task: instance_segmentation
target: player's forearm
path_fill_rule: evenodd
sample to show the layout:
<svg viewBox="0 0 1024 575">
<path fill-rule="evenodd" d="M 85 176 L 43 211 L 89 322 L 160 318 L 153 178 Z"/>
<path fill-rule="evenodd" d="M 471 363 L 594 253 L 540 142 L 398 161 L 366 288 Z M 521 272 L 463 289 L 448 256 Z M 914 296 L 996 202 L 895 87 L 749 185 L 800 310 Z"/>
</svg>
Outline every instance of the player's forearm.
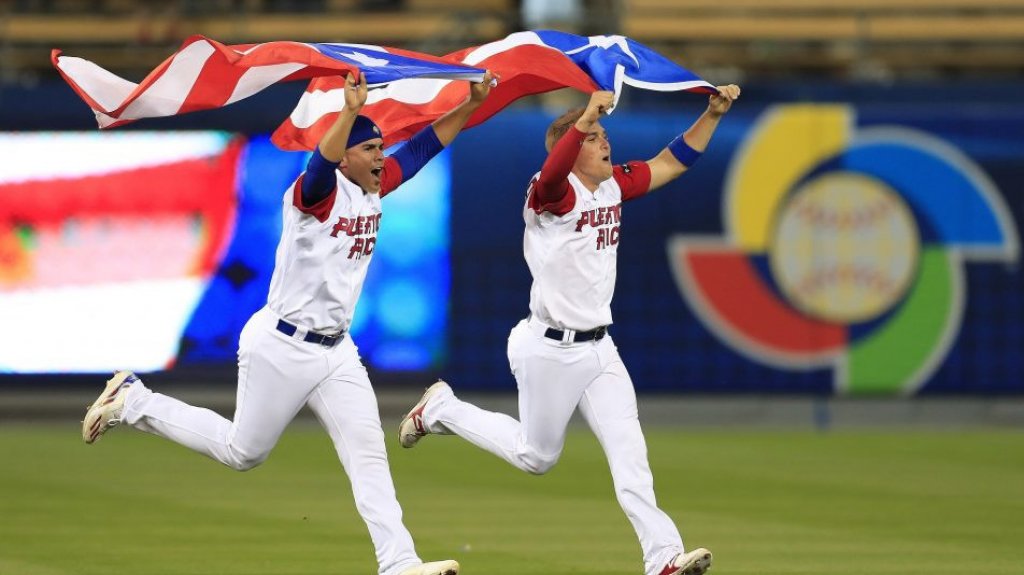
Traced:
<svg viewBox="0 0 1024 575">
<path fill-rule="evenodd" d="M 698 152 L 704 152 L 708 145 L 720 122 L 722 115 L 706 110 L 691 126 L 682 136 L 686 144 Z"/>
<path fill-rule="evenodd" d="M 456 137 L 468 121 L 471 116 L 479 107 L 481 103 L 468 98 L 466 101 L 451 110 L 432 124 L 435 134 L 443 146 L 447 147 Z"/>
<path fill-rule="evenodd" d="M 566 191 L 566 180 L 579 154 L 583 140 L 586 138 L 586 133 L 580 131 L 575 126 L 570 129 L 556 142 L 541 168 L 536 191 L 543 202 L 556 202 Z"/>
<path fill-rule="evenodd" d="M 347 144 L 349 136 L 357 115 L 359 111 L 348 108 L 343 108 L 340 113 L 334 124 L 330 127 L 321 140 L 319 146 L 320 152 L 327 161 L 335 163 L 339 163 L 342 159 L 347 148 Z"/>
<path fill-rule="evenodd" d="M 717 92 L 709 97 L 708 107 L 705 111 L 682 136 L 674 140 L 655 158 L 649 162 L 655 175 L 652 179 L 652 189 L 676 177 L 695 163 L 706 149 L 724 114 L 729 111 L 733 102 L 740 96 L 740 88 L 733 84 L 717 87 Z"/>
<path fill-rule="evenodd" d="M 717 128 L 721 115 L 715 114 L 709 110 L 704 112 L 685 133 L 671 141 L 658 155 L 648 161 L 651 171 L 650 190 L 653 190 L 679 177 L 698 160 L 707 147 L 713 134 Z"/>
</svg>

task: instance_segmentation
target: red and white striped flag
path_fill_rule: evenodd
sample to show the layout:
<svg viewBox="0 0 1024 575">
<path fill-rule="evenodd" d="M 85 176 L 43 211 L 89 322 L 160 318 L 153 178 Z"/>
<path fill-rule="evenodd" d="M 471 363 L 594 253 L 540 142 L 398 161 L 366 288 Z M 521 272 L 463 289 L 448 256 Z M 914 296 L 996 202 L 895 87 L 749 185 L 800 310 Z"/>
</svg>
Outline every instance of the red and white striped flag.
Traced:
<svg viewBox="0 0 1024 575">
<path fill-rule="evenodd" d="M 100 128 L 116 127 L 139 119 L 174 115 L 224 106 L 248 97 L 278 82 L 329 76 L 340 79 L 352 71 L 362 70 L 371 86 L 383 85 L 405 78 L 441 78 L 480 81 L 484 71 L 444 61 L 438 57 L 399 49 L 357 44 L 309 43 L 278 41 L 254 44 L 226 45 L 196 34 L 187 39 L 177 51 L 137 84 L 122 78 L 87 60 L 63 55 L 60 50 L 52 50 L 51 61 L 75 91 L 94 111 Z"/>
<path fill-rule="evenodd" d="M 555 31 L 518 32 L 498 41 L 448 54 L 441 59 L 450 63 L 492 70 L 499 78 L 498 84 L 467 123 L 466 128 L 481 123 L 520 97 L 565 88 L 572 88 L 588 93 L 598 90 L 613 90 L 618 97 L 623 84 L 649 90 L 712 93 L 717 91 L 712 85 L 639 43 L 622 36 L 596 36 L 586 37 Z M 362 113 L 372 118 L 384 133 L 385 145 L 403 141 L 463 101 L 469 92 L 465 83 L 436 79 L 400 79 L 382 88 L 371 91 Z M 273 133 L 272 141 L 284 150 L 312 150 L 336 118 L 344 104 L 343 79 L 325 77 L 312 80 L 290 117 Z"/>
</svg>

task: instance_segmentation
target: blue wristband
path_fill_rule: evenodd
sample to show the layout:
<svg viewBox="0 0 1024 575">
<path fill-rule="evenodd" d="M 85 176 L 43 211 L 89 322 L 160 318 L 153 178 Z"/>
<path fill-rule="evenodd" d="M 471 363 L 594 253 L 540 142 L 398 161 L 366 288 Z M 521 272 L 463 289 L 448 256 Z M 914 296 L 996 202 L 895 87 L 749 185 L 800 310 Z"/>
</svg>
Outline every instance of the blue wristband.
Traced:
<svg viewBox="0 0 1024 575">
<path fill-rule="evenodd" d="M 690 167 L 701 157 L 702 153 L 689 146 L 684 140 L 682 136 L 678 136 L 670 142 L 667 147 L 677 160 L 685 166 Z"/>
</svg>

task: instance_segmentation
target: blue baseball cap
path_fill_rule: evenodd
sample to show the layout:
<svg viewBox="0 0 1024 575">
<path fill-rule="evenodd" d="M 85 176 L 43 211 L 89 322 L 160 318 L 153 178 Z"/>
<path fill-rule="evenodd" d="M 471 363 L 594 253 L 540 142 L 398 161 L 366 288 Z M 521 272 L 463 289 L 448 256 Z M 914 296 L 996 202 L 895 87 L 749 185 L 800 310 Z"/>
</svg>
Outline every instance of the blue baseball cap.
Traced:
<svg viewBox="0 0 1024 575">
<path fill-rule="evenodd" d="M 362 115 L 358 115 L 355 120 L 351 129 L 347 144 L 348 149 L 349 148 L 371 139 L 382 138 L 382 133 L 379 127 L 369 118 Z"/>
</svg>

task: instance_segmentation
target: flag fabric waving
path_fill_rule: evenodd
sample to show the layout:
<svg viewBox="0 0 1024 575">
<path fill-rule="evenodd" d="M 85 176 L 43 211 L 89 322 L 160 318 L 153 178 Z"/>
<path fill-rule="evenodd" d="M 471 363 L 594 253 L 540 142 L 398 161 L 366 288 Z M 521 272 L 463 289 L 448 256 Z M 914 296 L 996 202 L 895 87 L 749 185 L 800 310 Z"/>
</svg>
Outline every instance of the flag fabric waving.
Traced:
<svg viewBox="0 0 1024 575">
<path fill-rule="evenodd" d="M 621 35 L 583 37 L 558 31 L 539 31 L 535 33 L 544 44 L 563 53 L 592 78 L 602 90 L 614 91 L 617 101 L 623 83 L 639 88 L 658 91 L 691 91 L 703 93 L 717 93 L 717 89 L 692 72 L 678 65 L 644 45 Z"/>
<path fill-rule="evenodd" d="M 553 30 L 515 33 L 501 40 L 439 57 L 400 49 L 358 44 L 275 41 L 257 44 L 225 45 L 200 35 L 193 36 L 138 84 L 125 80 L 89 61 L 52 50 L 51 61 L 75 91 L 92 108 L 101 128 L 114 127 L 145 118 L 168 116 L 225 106 L 254 94 L 278 82 L 313 78 L 295 109 L 273 135 L 273 142 L 285 150 L 312 150 L 344 105 L 344 76 L 358 69 L 364 73 L 372 90 L 362 111 L 381 127 L 387 145 L 404 140 L 463 101 L 468 93 L 468 84 L 454 80 L 481 81 L 485 68 L 496 72 L 500 82 L 466 124 L 466 128 L 481 123 L 520 97 L 569 87 L 588 93 L 597 90 L 614 90 L 617 100 L 624 84 L 648 90 L 716 93 L 714 86 L 643 45 L 623 36 L 578 36 Z"/>
<path fill-rule="evenodd" d="M 409 78 L 439 78 L 481 81 L 484 71 L 445 61 L 438 57 L 399 49 L 357 44 L 308 43 L 277 41 L 255 44 L 225 45 L 205 37 L 197 35 L 186 39 L 180 48 L 138 84 L 125 80 L 87 60 L 63 55 L 60 50 L 52 50 L 51 61 L 74 90 L 94 111 L 100 128 L 110 128 L 145 118 L 167 116 L 220 107 L 248 97 L 278 82 L 327 76 L 342 77 L 356 70 L 363 70 L 369 86 L 378 86 Z"/>
<path fill-rule="evenodd" d="M 499 78 L 498 84 L 465 125 L 470 127 L 481 123 L 520 97 L 565 88 L 572 88 L 588 93 L 598 90 L 614 90 L 617 102 L 623 83 L 647 90 L 717 93 L 713 85 L 643 45 L 623 36 L 596 36 L 586 37 L 555 31 L 517 32 L 498 41 L 448 54 L 441 61 L 492 70 Z M 464 100 L 468 92 L 467 84 L 443 79 L 402 79 L 370 92 L 362 113 L 374 119 L 384 134 L 385 146 L 405 140 Z M 321 76 L 312 80 L 292 114 L 273 134 L 272 140 L 278 147 L 288 150 L 310 150 L 314 148 L 344 105 L 343 79 Z"/>
</svg>

